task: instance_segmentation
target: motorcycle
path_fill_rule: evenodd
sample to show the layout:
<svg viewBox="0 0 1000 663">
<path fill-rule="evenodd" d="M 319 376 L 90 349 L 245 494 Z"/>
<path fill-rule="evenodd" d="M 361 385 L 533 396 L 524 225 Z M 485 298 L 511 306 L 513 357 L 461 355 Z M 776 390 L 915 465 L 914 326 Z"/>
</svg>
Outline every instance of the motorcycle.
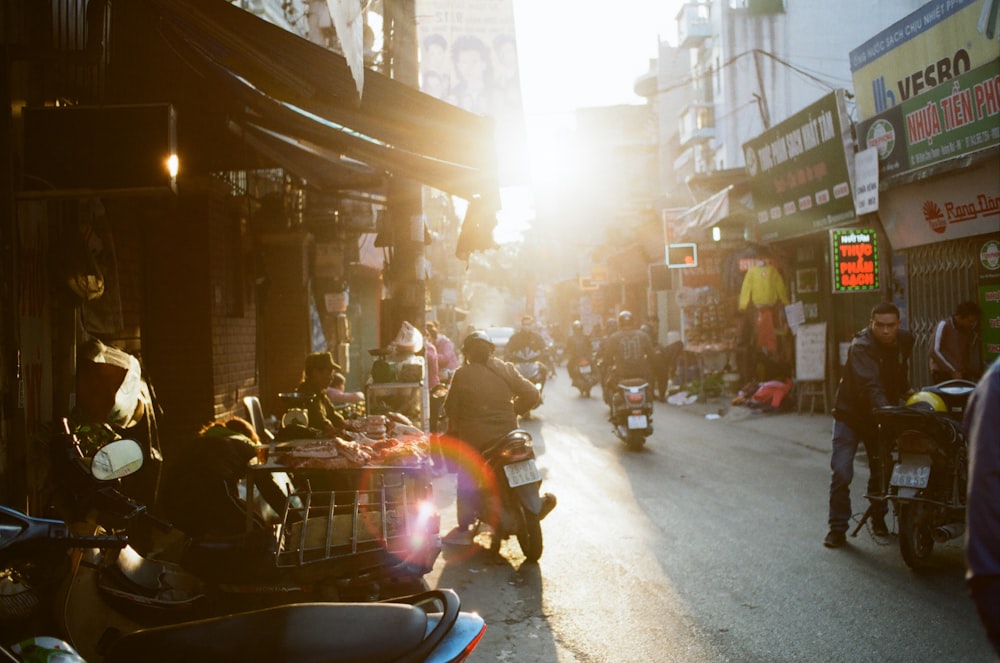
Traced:
<svg viewBox="0 0 1000 663">
<path fill-rule="evenodd" d="M 55 436 L 52 443 L 64 501 L 73 504 L 59 514 L 73 522 L 86 522 L 139 537 L 139 549 L 128 546 L 98 563 L 101 591 L 115 595 L 140 617 L 199 608 L 205 614 L 219 614 L 245 603 L 248 595 L 263 604 L 295 600 L 375 600 L 427 589 L 423 576 L 430 571 L 441 548 L 438 517 L 430 501 L 432 488 L 425 467 L 339 469 L 330 490 L 315 490 L 308 470 L 297 471 L 294 481 L 278 464 L 250 464 L 247 469 L 245 501 L 246 531 L 230 535 L 212 534 L 189 536 L 148 511 L 147 506 L 122 494 L 115 485 L 79 471 L 88 463 L 64 421 L 62 434 Z M 182 586 L 190 590 L 184 600 L 176 600 L 179 593 L 168 590 Z M 155 598 L 167 593 L 171 600 Z"/>
<path fill-rule="evenodd" d="M 906 406 L 891 406 L 875 409 L 874 415 L 879 427 L 879 443 L 891 465 L 888 483 L 883 495 L 876 498 L 888 501 L 898 522 L 900 552 L 904 561 L 911 569 L 920 570 L 928 568 L 935 543 L 943 543 L 964 534 L 968 472 L 968 443 L 962 420 L 965 404 L 975 387 L 974 383 L 962 380 L 951 380 L 925 388 L 909 399 Z M 852 535 L 857 533 L 867 519 L 867 512 Z"/>
<path fill-rule="evenodd" d="M 541 398 L 549 373 L 549 369 L 543 361 L 543 353 L 537 350 L 528 348 L 524 348 L 514 353 L 512 357 L 512 361 L 520 374 L 525 378 L 534 384 Z M 529 412 L 524 416 L 530 416 Z"/>
<path fill-rule="evenodd" d="M 19 644 L 0 653 L 17 662 L 19 654 L 46 649 L 53 643 L 50 637 L 29 637 L 28 629 L 55 630 L 69 638 L 73 647 L 90 660 L 121 661 L 146 660 L 178 660 L 181 656 L 227 660 L 255 660 L 262 657 L 275 660 L 464 661 L 485 632 L 485 623 L 478 615 L 461 612 L 458 596 L 450 590 L 430 590 L 378 603 L 282 603 L 239 614 L 254 597 L 245 594 L 229 608 L 204 619 L 186 620 L 205 615 L 193 606 L 206 602 L 205 586 L 174 566 L 142 560 L 123 533 L 80 534 L 80 524 L 72 527 L 60 520 L 33 518 L 14 509 L 0 506 L 0 645 L 17 640 Z M 142 465 L 143 451 L 133 440 L 117 440 L 101 447 L 89 461 L 89 472 L 98 484 L 107 484 L 136 472 Z M 156 615 L 150 621 L 139 618 L 138 607 L 146 608 L 145 616 Z M 119 572 L 118 583 L 107 581 L 110 570 Z M 48 612 L 57 619 L 51 623 L 38 616 Z M 275 634 L 274 624 L 282 624 L 282 631 Z M 122 607 L 134 608 L 127 614 L 121 612 Z M 128 503 L 130 499 L 119 494 L 119 500 Z M 103 532 L 98 525 L 90 531 Z"/>
<path fill-rule="evenodd" d="M 487 625 L 479 615 L 462 611 L 459 597 L 453 590 L 439 589 L 379 603 L 320 603 L 288 604 L 199 620 L 127 631 L 111 628 L 63 631 L 70 643 L 4 629 L 5 641 L 14 636 L 17 644 L 0 643 L 0 653 L 7 661 L 83 660 L 76 651 L 85 652 L 88 660 L 106 662 L 201 660 L 237 661 L 254 660 L 361 660 L 379 662 L 427 661 L 457 663 L 466 660 L 482 638 Z M 5 591 L 2 616 L 21 624 L 28 610 L 72 609 L 78 595 L 69 595 L 65 602 L 42 601 L 34 588 L 51 585 L 53 569 L 63 568 L 72 582 L 80 565 L 70 568 L 67 551 L 121 547 L 127 540 L 121 536 L 77 535 L 62 521 L 30 517 L 13 509 L 0 506 L 0 578 L 21 588 L 16 603 L 7 599 L 13 595 Z M 40 654 L 58 651 L 59 658 L 37 658 Z M 9 607 L 19 607 L 15 615 Z"/>
<path fill-rule="evenodd" d="M 579 390 L 580 396 L 589 399 L 591 390 L 597 383 L 597 379 L 594 372 L 594 367 L 588 357 L 580 357 L 573 360 L 575 364 L 575 371 L 572 382 L 573 387 Z"/>
<path fill-rule="evenodd" d="M 644 446 L 646 438 L 653 433 L 652 423 L 653 405 L 648 381 L 640 378 L 631 378 L 619 381 L 611 399 L 611 420 L 615 434 L 631 449 L 638 450 Z"/>
<path fill-rule="evenodd" d="M 556 499 L 551 493 L 539 494 L 542 478 L 536 462 L 531 436 L 526 430 L 516 429 L 503 437 L 486 449 L 482 454 L 493 478 L 481 492 L 480 502 L 481 510 L 476 526 L 477 530 L 487 526 L 492 532 L 490 551 L 498 555 L 502 541 L 512 536 L 516 537 L 527 562 L 538 562 L 543 550 L 541 520 L 555 507 Z"/>
</svg>

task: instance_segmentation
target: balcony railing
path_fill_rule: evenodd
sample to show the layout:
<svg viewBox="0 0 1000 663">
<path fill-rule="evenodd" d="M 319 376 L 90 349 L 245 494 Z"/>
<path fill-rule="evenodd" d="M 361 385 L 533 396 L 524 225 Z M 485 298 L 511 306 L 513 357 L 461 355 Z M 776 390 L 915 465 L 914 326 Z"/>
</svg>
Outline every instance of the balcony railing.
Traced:
<svg viewBox="0 0 1000 663">
<path fill-rule="evenodd" d="M 710 5 L 703 2 L 690 2 L 683 5 L 677 17 L 679 48 L 695 48 L 701 45 L 707 38 L 711 37 Z"/>
</svg>

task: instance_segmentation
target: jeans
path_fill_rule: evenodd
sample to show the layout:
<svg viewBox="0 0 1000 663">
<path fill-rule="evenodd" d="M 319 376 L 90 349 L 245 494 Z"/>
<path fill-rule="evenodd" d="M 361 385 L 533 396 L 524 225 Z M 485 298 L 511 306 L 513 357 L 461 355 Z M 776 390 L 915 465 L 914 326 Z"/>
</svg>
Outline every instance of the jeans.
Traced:
<svg viewBox="0 0 1000 663">
<path fill-rule="evenodd" d="M 852 512 L 849 488 L 854 472 L 854 459 L 860 442 L 864 443 L 869 464 L 868 494 L 879 494 L 883 492 L 884 480 L 884 464 L 876 440 L 862 440 L 856 431 L 843 421 L 833 420 L 831 465 L 832 475 L 830 487 L 828 528 L 832 531 L 846 532 Z M 887 511 L 886 501 L 873 501 L 871 513 L 873 517 L 884 517 Z"/>
</svg>

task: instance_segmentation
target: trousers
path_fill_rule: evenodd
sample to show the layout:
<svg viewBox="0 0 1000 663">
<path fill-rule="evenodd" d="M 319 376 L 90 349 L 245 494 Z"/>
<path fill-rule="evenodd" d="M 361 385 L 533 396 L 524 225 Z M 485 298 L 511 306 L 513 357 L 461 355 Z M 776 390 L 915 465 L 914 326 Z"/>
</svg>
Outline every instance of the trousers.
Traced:
<svg viewBox="0 0 1000 663">
<path fill-rule="evenodd" d="M 876 439 L 864 439 L 847 423 L 835 419 L 833 423 L 831 463 L 832 476 L 830 485 L 828 525 L 831 531 L 846 532 L 853 513 L 851 503 L 849 487 L 854 475 L 854 461 L 859 443 L 864 443 L 869 465 L 869 476 L 866 493 L 870 495 L 882 494 L 886 482 L 885 465 Z M 884 517 L 887 511 L 886 501 L 873 500 L 871 515 L 875 517 Z"/>
</svg>

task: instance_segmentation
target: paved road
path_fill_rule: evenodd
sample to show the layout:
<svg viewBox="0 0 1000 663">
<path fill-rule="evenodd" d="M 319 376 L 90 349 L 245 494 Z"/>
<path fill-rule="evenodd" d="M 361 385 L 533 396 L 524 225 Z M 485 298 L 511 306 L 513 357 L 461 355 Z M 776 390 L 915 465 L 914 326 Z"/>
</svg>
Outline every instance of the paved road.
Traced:
<svg viewBox="0 0 1000 663">
<path fill-rule="evenodd" d="M 433 586 L 452 587 L 463 597 L 464 607 L 482 613 L 489 629 L 472 660 L 583 662 L 622 661 L 746 662 L 751 661 L 992 661 L 992 656 L 962 585 L 963 565 L 960 540 L 939 547 L 934 570 L 917 576 L 902 563 L 894 537 L 878 541 L 865 530 L 844 549 L 828 551 L 821 544 L 825 531 L 829 419 L 821 416 L 751 415 L 745 410 L 725 411 L 721 419 L 704 418 L 726 407 L 723 401 L 684 408 L 657 403 L 654 434 L 644 452 L 627 452 L 612 434 L 599 399 L 583 400 L 570 390 L 564 376 L 547 387 L 546 402 L 524 426 L 534 434 L 547 489 L 559 494 L 559 507 L 544 521 L 545 551 L 539 564 L 524 564 L 516 543 L 503 546 L 501 559 L 491 559 L 483 548 L 447 548 L 427 581 Z M 454 524 L 454 476 L 435 482 L 445 532 Z"/>
</svg>

